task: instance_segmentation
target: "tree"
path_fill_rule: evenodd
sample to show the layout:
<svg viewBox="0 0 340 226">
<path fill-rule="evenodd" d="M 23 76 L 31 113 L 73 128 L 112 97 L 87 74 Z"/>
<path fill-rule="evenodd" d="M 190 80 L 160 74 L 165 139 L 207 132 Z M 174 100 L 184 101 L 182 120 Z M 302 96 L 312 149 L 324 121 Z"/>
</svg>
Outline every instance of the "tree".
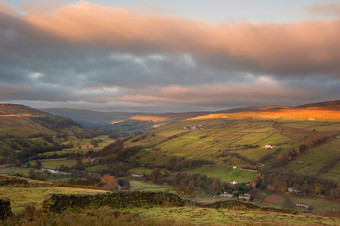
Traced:
<svg viewBox="0 0 340 226">
<path fill-rule="evenodd" d="M 75 166 L 75 169 L 79 170 L 83 170 L 86 168 L 84 166 L 81 158 L 79 158 L 78 157 L 77 162 Z"/>
<path fill-rule="evenodd" d="M 108 174 L 104 174 L 106 175 L 102 176 L 101 181 L 106 189 L 113 190 L 117 189 L 119 184 L 118 185 L 118 180 L 116 179 L 117 178 Z"/>
<path fill-rule="evenodd" d="M 98 140 L 94 139 L 91 139 L 90 142 L 93 146 L 94 144 L 94 147 L 98 147 Z"/>
<path fill-rule="evenodd" d="M 42 165 L 42 163 L 38 160 L 36 160 L 35 168 L 40 169 Z"/>
<path fill-rule="evenodd" d="M 29 171 L 29 178 L 32 179 L 37 179 L 38 177 L 37 173 L 36 173 L 33 169 Z"/>
<path fill-rule="evenodd" d="M 160 180 L 162 178 L 162 174 L 160 170 L 158 169 L 153 169 L 153 170 L 150 175 L 150 179 L 152 182 L 156 182 Z"/>
<path fill-rule="evenodd" d="M 306 179 L 303 183 L 302 187 L 301 188 L 301 189 L 304 194 L 305 197 L 306 193 L 309 193 L 310 189 L 310 187 Z"/>
<path fill-rule="evenodd" d="M 191 186 L 174 186 L 174 188 L 173 188 L 176 193 L 180 196 L 184 197 L 188 197 L 192 198 L 196 196 L 199 192 L 199 189 L 196 188 Z"/>
<path fill-rule="evenodd" d="M 281 177 L 276 177 L 273 182 L 273 185 L 276 191 L 281 192 L 285 192 L 287 189 L 287 182 Z"/>
<path fill-rule="evenodd" d="M 118 179 L 118 183 L 121 188 L 125 190 L 129 190 L 130 188 L 130 181 L 128 179 L 122 178 L 123 179 Z"/>
</svg>

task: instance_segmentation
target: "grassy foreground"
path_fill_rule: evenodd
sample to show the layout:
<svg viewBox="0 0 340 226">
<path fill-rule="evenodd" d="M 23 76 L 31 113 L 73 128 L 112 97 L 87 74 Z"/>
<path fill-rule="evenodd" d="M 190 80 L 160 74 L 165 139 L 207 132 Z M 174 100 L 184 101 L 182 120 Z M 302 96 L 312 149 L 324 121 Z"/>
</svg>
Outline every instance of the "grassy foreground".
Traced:
<svg viewBox="0 0 340 226">
<path fill-rule="evenodd" d="M 300 224 L 304 225 L 323 224 L 340 224 L 340 218 L 330 218 L 307 214 L 290 214 L 273 212 L 232 209 L 215 209 L 191 207 L 172 207 L 166 208 L 158 207 L 151 209 L 132 209 L 130 212 L 139 213 L 142 218 L 153 219 L 155 215 L 160 220 L 175 220 L 179 222 L 190 222 L 196 224 L 223 224 L 227 225 L 234 224 L 260 224 L 289 225 Z"/>
<path fill-rule="evenodd" d="M 107 207 L 102 207 L 97 209 L 91 208 L 87 209 L 75 210 L 49 216 L 37 213 L 34 209 L 27 208 L 22 216 L 10 218 L 2 222 L 0 220 L 0 225 L 91 225 L 99 225 L 103 226 L 108 225 L 340 225 L 340 218 L 336 217 L 324 217 L 316 215 L 306 214 L 291 214 L 260 211 L 254 211 L 235 209 L 214 209 L 191 207 L 165 207 L 143 208 L 137 208 L 120 210 Z"/>
</svg>

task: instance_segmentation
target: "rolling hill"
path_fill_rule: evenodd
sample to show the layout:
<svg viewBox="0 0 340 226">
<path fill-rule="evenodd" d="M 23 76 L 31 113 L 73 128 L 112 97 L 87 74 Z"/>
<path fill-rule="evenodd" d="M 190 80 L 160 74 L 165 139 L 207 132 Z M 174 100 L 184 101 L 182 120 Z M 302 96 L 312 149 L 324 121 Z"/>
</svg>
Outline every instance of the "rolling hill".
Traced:
<svg viewBox="0 0 340 226">
<path fill-rule="evenodd" d="M 7 104 L 0 104 L 0 164 L 10 165 L 14 164 L 18 165 L 23 164 L 31 157 L 40 153 L 51 151 L 61 150 L 65 148 L 73 146 L 71 140 L 86 137 L 96 136 L 99 133 L 93 129 L 85 128 L 75 122 L 71 119 L 59 116 L 55 116 L 23 105 Z"/>
<path fill-rule="evenodd" d="M 119 121 L 125 120 L 136 115 L 140 114 L 141 113 L 125 112 L 103 112 L 87 110 L 74 109 L 56 108 L 52 108 L 50 109 L 41 109 L 41 111 L 51 113 L 49 114 L 57 115 L 70 118 L 77 122 L 78 123 L 84 126 L 97 127 L 105 126 L 112 123 Z"/>
<path fill-rule="evenodd" d="M 23 106 L 9 105 L 0 109 L 4 120 L 0 132 L 13 131 L 6 139 L 1 140 L 2 150 L 9 150 L 12 154 L 2 151 L 2 163 L 14 163 L 18 160 L 24 163 L 36 164 L 37 160 L 41 161 L 44 168 L 63 170 L 75 173 L 80 177 L 110 174 L 120 178 L 125 178 L 133 174 L 147 181 L 166 186 L 185 186 L 201 190 L 206 194 L 217 194 L 223 191 L 238 193 L 248 192 L 253 188 L 262 190 L 267 189 L 279 192 L 294 188 L 296 192 L 313 195 L 324 195 L 330 197 L 340 197 L 340 190 L 337 184 L 340 179 L 340 111 L 337 100 L 332 102 L 311 104 L 296 107 L 276 106 L 242 108 L 216 112 L 145 114 L 133 115 L 112 124 L 119 131 L 128 133 L 132 131 L 145 130 L 141 133 L 121 140 L 112 140 L 107 137 L 84 139 L 73 138 L 86 128 L 77 127 L 70 119 L 52 115 Z M 229 185 L 231 180 L 236 181 L 239 185 Z M 20 139 L 15 137 L 15 133 L 22 134 Z M 15 155 L 14 161 L 10 156 Z M 61 131 L 64 135 L 60 136 Z"/>
<path fill-rule="evenodd" d="M 169 123 L 179 121 L 193 117 L 205 115 L 210 112 L 196 112 L 174 113 L 161 113 L 157 114 L 153 113 L 124 112 L 103 112 L 86 110 L 72 109 L 42 109 L 42 111 L 50 113 L 55 115 L 59 115 L 64 117 L 68 117 L 72 119 L 76 122 L 84 126 L 99 128 L 108 131 L 124 136 L 131 136 L 152 128 Z"/>
<path fill-rule="evenodd" d="M 219 178 L 225 182 L 236 180 L 240 182 L 256 181 L 260 179 L 267 185 L 272 183 L 274 173 L 282 172 L 285 190 L 290 186 L 301 188 L 305 179 L 300 179 L 308 174 L 311 178 L 310 186 L 317 180 L 322 184 L 329 180 L 335 187 L 340 178 L 340 121 L 340 110 L 338 106 L 339 101 L 321 103 L 295 107 L 284 107 L 276 106 L 247 108 L 213 113 L 166 124 L 146 131 L 124 141 L 125 149 L 139 147 L 138 151 L 130 152 L 120 161 L 128 162 L 149 169 L 157 168 L 166 169 L 177 172 L 190 173 L 197 173 Z M 111 153 L 109 158 L 114 159 L 116 155 Z M 291 179 L 287 178 L 292 173 Z"/>
<path fill-rule="evenodd" d="M 72 120 L 68 118 L 57 116 L 52 115 L 23 105 L 7 104 L 0 104 L 0 137 L 6 137 L 11 136 L 24 137 L 37 135 L 42 134 L 50 134 L 48 135 L 56 134 L 60 130 L 69 127 L 80 127 L 80 125 L 76 123 Z"/>
</svg>

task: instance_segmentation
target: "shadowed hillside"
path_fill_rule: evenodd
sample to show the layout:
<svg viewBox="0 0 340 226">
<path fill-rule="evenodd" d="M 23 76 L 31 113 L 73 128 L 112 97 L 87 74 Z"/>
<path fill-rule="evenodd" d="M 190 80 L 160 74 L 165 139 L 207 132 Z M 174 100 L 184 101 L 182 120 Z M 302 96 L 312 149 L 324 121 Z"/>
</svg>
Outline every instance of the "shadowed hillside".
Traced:
<svg viewBox="0 0 340 226">
<path fill-rule="evenodd" d="M 174 113 L 161 113 L 157 114 L 151 113 L 120 112 L 102 112 L 85 110 L 73 109 L 43 109 L 43 111 L 53 114 L 71 118 L 78 123 L 85 126 L 100 128 L 107 131 L 112 132 L 121 136 L 130 136 L 144 131 L 148 129 L 169 123 L 178 121 L 194 117 L 208 114 L 208 112 L 196 112 Z"/>
<path fill-rule="evenodd" d="M 83 138 L 90 138 L 94 136 L 98 136 L 99 131 L 93 129 L 85 128 L 75 122 L 71 119 L 59 116 L 55 116 L 26 106 L 9 104 L 0 104 L 0 165 L 4 164 L 5 166 L 26 164 L 29 159 L 41 153 L 61 150 L 68 148 L 73 147 L 72 139 L 75 140 Z"/>
</svg>

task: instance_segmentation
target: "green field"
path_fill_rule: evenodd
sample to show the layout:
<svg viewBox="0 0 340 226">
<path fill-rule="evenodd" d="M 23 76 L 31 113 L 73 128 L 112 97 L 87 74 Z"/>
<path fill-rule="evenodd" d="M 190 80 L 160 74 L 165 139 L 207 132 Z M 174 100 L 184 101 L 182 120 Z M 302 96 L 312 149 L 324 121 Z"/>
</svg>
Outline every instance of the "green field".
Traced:
<svg viewBox="0 0 340 226">
<path fill-rule="evenodd" d="M 151 169 L 143 168 L 133 168 L 129 170 L 131 173 L 140 174 L 144 174 L 149 175 L 152 171 Z"/>
<path fill-rule="evenodd" d="M 17 167 L 8 167 L 4 168 L 0 168 L 0 174 L 13 175 L 18 175 L 29 176 L 29 173 L 32 169 L 31 168 Z M 42 170 L 40 170 L 34 169 L 37 172 L 42 172 Z"/>
<path fill-rule="evenodd" d="M 172 190 L 172 187 L 168 186 L 157 185 L 152 183 L 145 182 L 143 181 L 131 180 L 130 183 L 130 188 L 131 190 L 142 191 L 167 191 Z"/>
<path fill-rule="evenodd" d="M 340 139 L 335 139 L 327 143 L 314 148 L 308 150 L 299 156 L 293 161 L 292 161 L 286 166 L 294 171 L 302 173 L 306 173 L 319 174 L 323 166 L 328 164 L 329 161 L 340 156 Z M 340 166 L 339 161 L 335 166 L 331 168 L 328 172 L 322 175 L 322 176 L 327 178 L 332 179 L 339 181 L 340 179 Z"/>
<path fill-rule="evenodd" d="M 52 169 L 56 169 L 60 167 L 62 165 L 70 167 L 75 166 L 77 161 L 76 160 L 61 158 L 57 159 L 54 159 L 41 161 L 42 165 L 43 168 Z M 33 167 L 34 166 L 36 165 L 36 161 L 30 161 L 30 163 Z"/>
<path fill-rule="evenodd" d="M 290 138 L 280 134 L 281 130 L 273 127 L 274 123 L 269 121 L 241 120 L 216 119 L 214 120 L 192 121 L 177 122 L 177 123 L 163 126 L 151 130 L 138 137 L 145 137 L 133 143 L 133 139 L 125 143 L 130 146 L 139 145 L 153 147 L 152 152 L 160 152 L 167 155 L 182 156 L 188 158 L 201 158 L 210 159 L 220 163 L 221 159 L 218 156 L 226 149 L 241 153 L 251 159 L 257 159 L 271 151 L 260 147 L 266 144 L 276 145 L 289 142 L 298 143 Z M 258 145 L 258 148 L 246 148 L 242 145 Z M 196 127 L 196 129 L 183 129 L 186 127 Z M 147 160 L 141 156 L 142 161 Z M 158 157 L 157 160 L 162 161 Z"/>
<path fill-rule="evenodd" d="M 87 139 L 83 138 L 79 139 L 73 136 L 71 136 L 67 139 L 68 140 L 61 143 L 66 144 L 72 144 L 74 148 L 68 148 L 58 151 L 45 152 L 38 155 L 41 156 L 48 156 L 56 154 L 61 155 L 69 153 L 80 154 L 85 154 L 90 151 L 98 151 L 100 150 L 109 144 L 114 142 L 114 140 L 110 138 L 106 135 L 102 135 L 94 138 L 95 139 L 102 140 L 102 142 L 99 142 L 97 148 L 95 145 L 91 144 L 91 139 Z"/>
<path fill-rule="evenodd" d="M 183 172 L 188 173 L 196 173 L 203 174 L 209 177 L 215 177 L 220 178 L 222 182 L 228 182 L 231 180 L 235 180 L 242 183 L 242 182 L 247 183 L 245 182 L 253 181 L 256 174 L 256 172 L 246 170 L 237 168 L 235 169 L 229 166 L 217 165 L 212 165 L 210 166 L 204 166 L 197 168 L 185 171 Z"/>
<path fill-rule="evenodd" d="M 340 161 L 338 161 L 336 165 L 329 171 L 328 172 L 323 174 L 324 177 L 338 181 L 340 180 L 339 176 L 340 174 Z"/>
<path fill-rule="evenodd" d="M 315 197 L 307 196 L 295 196 L 290 194 L 282 193 L 272 193 L 265 197 L 262 203 L 259 204 L 262 206 L 268 206 L 278 208 L 292 209 L 303 210 L 300 208 L 296 208 L 295 205 L 297 203 L 304 203 L 309 204 L 312 208 L 316 209 L 327 210 L 340 210 L 340 202 L 338 201 L 330 200 L 326 198 Z"/>
</svg>

